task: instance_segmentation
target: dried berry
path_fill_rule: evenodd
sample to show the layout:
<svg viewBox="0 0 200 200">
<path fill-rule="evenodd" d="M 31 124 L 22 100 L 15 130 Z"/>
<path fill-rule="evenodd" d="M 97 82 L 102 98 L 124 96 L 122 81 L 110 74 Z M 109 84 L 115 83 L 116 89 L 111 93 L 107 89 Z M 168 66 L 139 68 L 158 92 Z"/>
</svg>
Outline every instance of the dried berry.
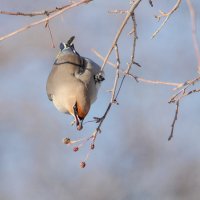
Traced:
<svg viewBox="0 0 200 200">
<path fill-rule="evenodd" d="M 64 138 L 63 141 L 64 144 L 69 144 L 71 142 L 70 138 Z"/>
<path fill-rule="evenodd" d="M 85 168 L 86 164 L 86 163 L 82 161 L 81 163 L 80 161 L 80 166 L 81 168 Z"/>
<path fill-rule="evenodd" d="M 79 147 L 74 147 L 73 150 L 75 152 L 77 152 L 79 149 Z"/>
<path fill-rule="evenodd" d="M 93 150 L 95 147 L 96 146 L 92 143 L 90 146 L 91 149 Z"/>
</svg>

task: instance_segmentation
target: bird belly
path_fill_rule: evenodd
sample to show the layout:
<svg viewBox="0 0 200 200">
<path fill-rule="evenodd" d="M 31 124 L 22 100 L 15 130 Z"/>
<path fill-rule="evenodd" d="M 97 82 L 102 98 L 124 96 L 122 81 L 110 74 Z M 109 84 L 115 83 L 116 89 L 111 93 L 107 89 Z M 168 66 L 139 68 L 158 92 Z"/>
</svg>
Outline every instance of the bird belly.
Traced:
<svg viewBox="0 0 200 200">
<path fill-rule="evenodd" d="M 53 96 L 53 100 L 52 100 L 54 105 L 58 111 L 69 114 L 69 112 L 62 97 L 61 98 L 57 96 Z"/>
<path fill-rule="evenodd" d="M 58 89 L 57 89 L 55 94 L 53 95 L 52 100 L 53 103 L 57 110 L 63 113 L 70 114 L 74 113 L 73 112 L 72 108 L 75 102 L 75 98 L 72 92 L 67 90 L 67 89 L 62 87 Z"/>
</svg>

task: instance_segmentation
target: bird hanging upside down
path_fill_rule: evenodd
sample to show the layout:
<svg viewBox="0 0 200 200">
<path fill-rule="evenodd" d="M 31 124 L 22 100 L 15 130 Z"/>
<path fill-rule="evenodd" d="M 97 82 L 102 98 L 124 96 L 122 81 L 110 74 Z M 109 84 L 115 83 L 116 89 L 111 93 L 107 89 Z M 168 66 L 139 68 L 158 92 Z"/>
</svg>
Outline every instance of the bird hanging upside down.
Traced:
<svg viewBox="0 0 200 200">
<path fill-rule="evenodd" d="M 75 49 L 73 44 L 74 36 L 69 39 L 68 43 L 60 43 L 60 51 L 55 61 L 52 69 L 49 75 L 46 86 L 47 93 L 49 100 L 53 102 L 54 106 L 61 112 L 69 114 L 73 116 L 77 126 L 77 130 L 81 130 L 83 121 L 90 109 L 91 104 L 96 100 L 98 91 L 100 84 L 104 79 L 103 74 L 100 70 L 100 66 L 91 60 L 87 58 L 80 56 Z"/>
</svg>

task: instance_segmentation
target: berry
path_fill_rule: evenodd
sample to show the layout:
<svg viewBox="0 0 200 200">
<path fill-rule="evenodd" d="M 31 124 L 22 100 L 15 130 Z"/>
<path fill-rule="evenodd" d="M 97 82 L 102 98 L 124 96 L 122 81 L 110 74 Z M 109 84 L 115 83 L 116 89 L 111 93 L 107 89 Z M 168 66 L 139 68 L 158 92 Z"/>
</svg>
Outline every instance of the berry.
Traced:
<svg viewBox="0 0 200 200">
<path fill-rule="evenodd" d="M 80 161 L 80 168 L 85 168 L 86 164 L 86 163 L 82 161 L 81 163 Z"/>
<path fill-rule="evenodd" d="M 79 147 L 74 147 L 73 150 L 75 152 L 77 152 L 79 149 Z"/>
<path fill-rule="evenodd" d="M 70 138 L 64 138 L 63 141 L 64 144 L 69 144 L 71 142 Z"/>
<path fill-rule="evenodd" d="M 92 150 L 96 147 L 95 146 L 94 144 L 91 144 L 90 147 Z"/>
</svg>

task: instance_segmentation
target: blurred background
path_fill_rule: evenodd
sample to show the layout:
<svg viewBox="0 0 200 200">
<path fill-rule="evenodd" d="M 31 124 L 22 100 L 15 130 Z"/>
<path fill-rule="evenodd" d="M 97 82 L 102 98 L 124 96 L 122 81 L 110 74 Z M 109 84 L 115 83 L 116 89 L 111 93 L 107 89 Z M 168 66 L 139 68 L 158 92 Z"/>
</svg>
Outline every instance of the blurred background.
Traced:
<svg viewBox="0 0 200 200">
<path fill-rule="evenodd" d="M 97 0 L 86 5 L 82 5 L 66 12 L 50 21 L 50 25 L 56 48 L 52 48 L 49 31 L 42 25 L 37 26 L 1 42 L 0 43 L 0 178 L 0 200 L 54 200 L 91 199 L 128 200 L 132 199 L 149 200 L 198 200 L 200 195 L 200 133 L 199 115 L 200 111 L 199 94 L 191 95 L 183 99 L 181 103 L 178 119 L 176 124 L 172 141 L 168 142 L 171 126 L 175 111 L 175 106 L 167 103 L 173 93 L 172 87 L 139 83 L 130 78 L 126 79 L 118 99 L 119 105 L 114 105 L 108 115 L 102 127 L 102 134 L 98 136 L 95 149 L 87 162 L 87 166 L 84 170 L 79 168 L 79 162 L 84 160 L 88 150 L 89 144 L 76 153 L 69 147 L 61 143 L 64 137 L 76 138 L 88 136 L 94 131 L 96 124 L 92 123 L 86 124 L 81 132 L 77 132 L 75 127 L 70 126 L 72 117 L 59 113 L 48 99 L 45 90 L 47 78 L 58 50 L 59 43 L 67 40 L 70 36 L 75 35 L 75 47 L 80 54 L 90 58 L 101 65 L 102 61 L 98 59 L 90 49 L 96 48 L 104 57 L 107 53 L 124 16 L 107 14 L 110 9 L 129 9 L 129 1 L 111 0 Z M 147 79 L 175 82 L 183 82 L 197 76 L 196 69 L 197 64 L 192 43 L 190 16 L 186 2 L 182 1 L 180 8 L 175 12 L 155 39 L 151 39 L 152 34 L 160 24 L 154 17 L 161 10 L 168 12 L 177 1 L 153 1 L 154 7 L 150 7 L 148 1 L 142 1 L 136 12 L 138 38 L 135 57 L 137 62 L 141 64 L 143 68 L 133 67 L 132 73 Z M 0 0 L 0 10 L 28 12 L 52 9 L 67 4 L 65 0 L 32 0 L 28 1 L 24 0 Z M 95 116 L 99 117 L 104 113 L 110 99 L 110 94 L 106 91 L 112 88 L 115 70 L 107 65 L 105 69 L 106 79 L 103 83 L 96 102 L 92 107 L 86 121 L 91 119 Z M 43 17 L 25 17 L 0 15 L 0 37 L 33 22 Z M 126 63 L 130 58 L 132 38 L 127 35 L 131 28 L 132 23 L 130 20 L 119 41 L 119 49 L 121 61 L 121 67 L 126 68 Z M 198 39 L 200 39 L 200 1 L 191 0 L 197 12 L 197 27 Z M 113 54 L 109 60 L 116 62 Z"/>
</svg>

